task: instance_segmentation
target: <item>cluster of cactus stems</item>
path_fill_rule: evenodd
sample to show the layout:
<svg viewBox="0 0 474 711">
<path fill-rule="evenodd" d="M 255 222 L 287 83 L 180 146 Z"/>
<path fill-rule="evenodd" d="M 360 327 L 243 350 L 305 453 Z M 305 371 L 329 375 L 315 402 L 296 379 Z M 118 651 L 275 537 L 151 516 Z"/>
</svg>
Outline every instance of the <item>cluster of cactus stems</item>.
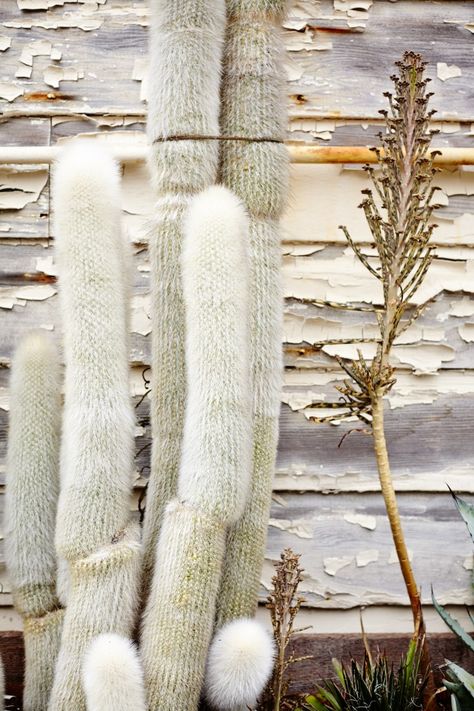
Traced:
<svg viewBox="0 0 474 711">
<path fill-rule="evenodd" d="M 270 636 L 254 619 L 268 519 L 277 437 L 281 368 L 281 302 L 278 222 L 286 195 L 287 175 L 279 41 L 276 25 L 284 12 L 284 0 L 153 0 L 151 41 L 150 172 L 156 199 L 156 223 L 150 238 L 152 285 L 152 373 L 151 412 L 153 447 L 143 531 L 132 515 L 134 417 L 128 383 L 128 310 L 130 255 L 120 227 L 120 169 L 102 148 L 82 142 L 65 149 L 53 171 L 53 195 L 65 372 L 63 381 L 58 353 L 45 332 L 31 334 L 20 344 L 13 363 L 7 485 L 7 558 L 15 604 L 24 621 L 26 656 L 24 708 L 28 711 L 101 711 L 197 709 L 203 693 L 213 708 L 230 710 L 254 705 L 271 673 L 275 650 Z"/>
</svg>

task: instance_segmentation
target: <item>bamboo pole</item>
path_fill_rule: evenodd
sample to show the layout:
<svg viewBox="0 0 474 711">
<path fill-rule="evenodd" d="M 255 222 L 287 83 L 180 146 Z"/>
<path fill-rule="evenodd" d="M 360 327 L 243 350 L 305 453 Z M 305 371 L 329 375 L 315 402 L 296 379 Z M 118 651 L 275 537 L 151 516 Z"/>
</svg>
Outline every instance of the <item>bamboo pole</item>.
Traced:
<svg viewBox="0 0 474 711">
<path fill-rule="evenodd" d="M 318 146 L 310 144 L 291 142 L 287 142 L 291 162 L 298 164 L 361 164 L 377 162 L 375 153 L 367 147 L 361 146 Z M 61 146 L 0 146 L 0 164 L 48 164 L 57 158 Z M 434 163 L 439 166 L 474 165 L 474 148 L 468 147 L 450 147 L 439 149 L 440 154 L 435 157 Z M 110 143 L 110 150 L 116 160 L 122 163 L 137 162 L 145 161 L 148 153 L 148 146 L 144 144 L 125 146 Z"/>
</svg>

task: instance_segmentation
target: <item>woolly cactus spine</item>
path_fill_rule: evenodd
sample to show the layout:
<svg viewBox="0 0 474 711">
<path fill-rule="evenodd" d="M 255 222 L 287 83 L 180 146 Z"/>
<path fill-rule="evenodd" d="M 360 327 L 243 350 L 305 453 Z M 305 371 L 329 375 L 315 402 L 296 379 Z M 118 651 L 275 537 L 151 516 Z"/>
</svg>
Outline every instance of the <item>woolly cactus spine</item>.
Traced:
<svg viewBox="0 0 474 711">
<path fill-rule="evenodd" d="M 98 146 L 79 143 L 66 150 L 56 165 L 53 175 L 53 194 L 66 365 L 65 408 L 61 462 L 61 491 L 58 506 L 56 545 L 59 555 L 69 561 L 85 557 L 111 542 L 115 533 L 125 527 L 128 519 L 133 467 L 133 438 L 134 420 L 128 386 L 128 350 L 126 305 L 125 246 L 120 230 L 119 174 L 118 167 L 105 151 Z"/>
<path fill-rule="evenodd" d="M 250 303 L 251 325 L 250 356 L 254 397 L 253 410 L 253 470 L 250 496 L 242 518 L 234 525 L 228 536 L 223 578 L 218 602 L 217 627 L 236 617 L 252 617 L 255 611 L 265 545 L 277 444 L 281 386 L 281 369 L 282 296 L 280 270 L 280 240 L 278 222 L 284 207 L 288 180 L 288 160 L 286 148 L 282 143 L 285 133 L 285 116 L 282 91 L 281 44 L 277 27 L 285 8 L 284 0 L 227 0 L 228 23 L 224 56 L 224 74 L 222 86 L 221 134 L 248 137 L 248 142 L 231 140 L 222 142 L 220 169 L 220 179 L 242 199 L 250 215 Z M 270 140 L 254 142 L 252 138 Z"/>
<path fill-rule="evenodd" d="M 253 708 L 270 677 L 272 671 L 275 653 L 275 647 L 272 637 L 260 623 L 253 619 L 241 618 L 228 623 L 216 633 L 211 645 L 208 657 L 205 684 L 205 695 L 211 706 L 222 711 L 230 711 L 241 708 Z"/>
<path fill-rule="evenodd" d="M 144 527 L 144 576 L 145 588 L 151 583 L 156 545 L 165 507 L 176 493 L 181 448 L 186 389 L 183 336 L 185 324 L 180 268 L 183 231 L 183 219 L 190 197 L 215 182 L 218 162 L 218 144 L 212 140 L 192 140 L 192 136 L 215 136 L 218 131 L 220 72 L 225 18 L 225 0 L 151 0 L 152 16 L 150 50 L 150 93 L 148 117 L 148 134 L 151 145 L 150 166 L 153 186 L 157 195 L 155 231 L 150 240 L 152 291 L 152 371 L 151 414 L 153 442 Z M 189 140 L 164 140 L 185 136 L 190 136 Z"/>
<path fill-rule="evenodd" d="M 247 223 L 242 206 L 236 197 L 222 187 L 213 187 L 196 197 L 191 204 L 186 226 L 186 235 L 183 256 L 183 286 L 186 311 L 186 361 L 188 389 L 182 460 L 179 478 L 179 498 L 168 505 L 158 543 L 154 577 L 143 622 L 141 644 L 149 706 L 150 711 L 174 711 L 178 708 L 197 709 L 215 614 L 215 604 L 221 576 L 227 526 L 236 520 L 245 505 L 250 471 L 250 401 L 248 372 Z"/>
<path fill-rule="evenodd" d="M 24 619 L 25 665 L 25 681 L 23 705 L 25 711 L 45 711 L 52 685 L 54 667 L 59 646 L 63 615 L 56 594 L 56 559 L 54 547 L 54 532 L 59 484 L 59 446 L 61 415 L 61 375 L 58 355 L 53 343 L 45 333 L 33 332 L 23 339 L 16 352 L 12 365 L 10 422 L 8 448 L 6 499 L 6 560 L 13 591 L 14 604 Z"/>
<path fill-rule="evenodd" d="M 24 618 L 23 628 L 25 651 L 25 670 L 23 700 L 23 709 L 30 711 L 47 710 L 53 685 L 56 662 L 60 647 L 64 615 L 64 609 L 58 609 L 47 613 L 40 617 Z"/>
<path fill-rule="evenodd" d="M 87 707 L 81 680 L 81 671 L 84 655 L 91 641 L 100 634 L 112 632 L 128 637 L 132 634 L 136 620 L 139 593 L 138 589 L 141 563 L 140 530 L 138 526 L 131 525 L 117 536 L 117 540 L 87 557 L 73 561 L 70 565 L 71 580 L 60 648 L 48 711 L 82 711 Z"/>
<path fill-rule="evenodd" d="M 111 633 L 100 635 L 92 641 L 86 653 L 83 666 L 83 683 L 86 696 L 87 711 L 146 711 L 144 682 L 142 669 L 136 648 L 128 639 L 116 634 Z"/>
</svg>

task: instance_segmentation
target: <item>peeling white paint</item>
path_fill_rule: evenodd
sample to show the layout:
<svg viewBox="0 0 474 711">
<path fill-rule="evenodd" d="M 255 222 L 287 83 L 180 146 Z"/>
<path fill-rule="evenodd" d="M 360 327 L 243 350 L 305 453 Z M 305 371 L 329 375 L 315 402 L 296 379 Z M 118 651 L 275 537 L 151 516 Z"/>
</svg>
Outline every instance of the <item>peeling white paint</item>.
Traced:
<svg viewBox="0 0 474 711">
<path fill-rule="evenodd" d="M 456 65 L 449 65 L 443 62 L 437 62 L 437 75 L 440 80 L 443 81 L 461 76 L 462 72 L 460 68 Z"/>
<path fill-rule="evenodd" d="M 11 37 L 4 35 L 0 35 L 0 52 L 3 52 L 9 49 L 11 45 Z"/>
<path fill-rule="evenodd" d="M 343 557 L 330 557 L 324 558 L 323 562 L 324 572 L 331 576 L 335 576 L 342 568 L 346 567 L 352 563 L 354 559 L 352 556 L 347 556 Z"/>
<path fill-rule="evenodd" d="M 48 284 L 41 284 L 37 285 L 29 285 L 17 287 L 0 287 L 0 308 L 11 309 L 16 305 L 24 306 L 26 301 L 43 301 L 53 296 L 57 293 L 55 288 Z"/>
<path fill-rule="evenodd" d="M 378 561 L 379 557 L 379 551 L 376 549 L 371 549 L 367 550 L 361 551 L 356 555 L 356 567 L 364 567 L 371 563 Z"/>
<path fill-rule="evenodd" d="M 147 294 L 136 294 L 132 296 L 131 305 L 131 329 L 132 333 L 136 333 L 145 336 L 151 333 L 151 313 L 150 296 Z"/>
<path fill-rule="evenodd" d="M 28 204 L 37 200 L 45 187 L 48 179 L 48 170 L 45 168 L 39 168 L 35 166 L 24 166 L 19 170 L 14 167 L 5 165 L 0 167 L 0 210 L 20 210 Z"/>
<path fill-rule="evenodd" d="M 24 94 L 24 89 L 13 82 L 0 82 L 0 99 L 5 99 L 10 102 L 14 101 L 15 99 Z"/>
<path fill-rule="evenodd" d="M 84 78 L 84 72 L 76 67 L 65 67 L 57 65 L 49 65 L 45 70 L 43 74 L 44 83 L 54 88 L 59 88 L 60 81 L 77 81 Z"/>
<path fill-rule="evenodd" d="M 271 518 L 269 521 L 269 526 L 282 530 L 295 535 L 300 538 L 307 539 L 311 539 L 313 536 L 313 531 L 312 527 L 309 523 L 302 521 L 295 521 L 284 519 L 277 519 Z"/>
<path fill-rule="evenodd" d="M 343 519 L 349 523 L 358 525 L 369 530 L 375 530 L 377 523 L 375 516 L 363 514 L 349 513 L 345 513 Z"/>
</svg>

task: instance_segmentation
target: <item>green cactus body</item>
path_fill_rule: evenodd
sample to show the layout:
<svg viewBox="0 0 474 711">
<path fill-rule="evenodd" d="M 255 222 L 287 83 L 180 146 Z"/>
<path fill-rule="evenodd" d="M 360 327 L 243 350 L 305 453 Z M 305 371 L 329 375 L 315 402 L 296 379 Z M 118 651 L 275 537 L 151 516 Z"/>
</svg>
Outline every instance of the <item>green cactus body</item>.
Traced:
<svg viewBox="0 0 474 711">
<path fill-rule="evenodd" d="M 250 214 L 250 303 L 251 325 L 250 356 L 254 397 L 253 410 L 253 470 L 250 495 L 243 515 L 229 531 L 222 583 L 218 601 L 217 627 L 235 617 L 254 615 L 264 554 L 278 435 L 278 420 L 281 391 L 281 370 L 282 296 L 280 269 L 280 239 L 278 221 L 284 208 L 288 187 L 288 160 L 286 148 L 281 142 L 285 134 L 285 116 L 281 82 L 282 74 L 280 60 L 282 49 L 276 24 L 281 19 L 285 4 L 282 0 L 227 0 L 228 25 L 224 55 L 224 70 L 221 121 L 221 134 L 273 139 L 278 142 L 224 141 L 221 152 L 220 179 L 242 199 Z"/>
<path fill-rule="evenodd" d="M 161 140 L 168 137 L 199 136 L 215 136 L 218 132 L 220 71 L 225 19 L 225 0 L 151 0 L 152 20 L 150 49 L 151 61 L 148 133 L 151 144 L 150 165 L 152 182 L 157 198 L 156 212 L 157 220 L 150 242 L 152 289 L 152 370 L 151 415 L 153 442 L 144 527 L 144 590 L 151 584 L 156 544 L 166 505 L 176 494 L 186 395 L 184 341 L 185 322 L 180 269 L 184 215 L 190 197 L 215 182 L 218 163 L 218 146 L 215 140 Z"/>
<path fill-rule="evenodd" d="M 56 530 L 56 546 L 59 555 L 68 561 L 86 557 L 109 543 L 117 531 L 123 529 L 128 521 L 133 468 L 134 418 L 128 386 L 128 353 L 126 293 L 127 289 L 125 245 L 120 229 L 120 196 L 118 167 L 106 152 L 98 146 L 79 143 L 66 150 L 56 165 L 53 175 L 53 191 L 61 302 L 64 330 L 64 347 L 66 368 L 61 483 Z"/>
<path fill-rule="evenodd" d="M 64 610 L 58 609 L 37 618 L 25 618 L 23 628 L 25 652 L 25 672 L 23 700 L 23 711 L 46 711 L 52 689 L 56 662 L 59 650 L 64 616 Z"/>
<path fill-rule="evenodd" d="M 142 650 L 149 709 L 153 711 L 178 708 L 197 709 L 213 627 L 227 530 L 243 511 L 248 491 L 251 463 L 251 404 L 248 371 L 248 288 L 247 221 L 241 202 L 225 188 L 214 186 L 193 199 L 186 220 L 183 260 L 183 290 L 186 309 L 186 364 L 188 392 L 177 500 L 168 505 L 158 543 L 153 582 L 142 626 Z"/>
<path fill-rule="evenodd" d="M 33 332 L 24 338 L 17 349 L 13 362 L 11 384 L 11 400 L 6 493 L 6 560 L 12 587 L 14 603 L 24 622 L 25 666 L 25 681 L 23 705 L 25 711 L 46 711 L 53 680 L 53 672 L 58 650 L 63 613 L 56 595 L 56 558 L 54 546 L 54 533 L 59 483 L 59 447 L 61 416 L 61 374 L 58 354 L 49 336 L 41 332 Z"/>
<path fill-rule="evenodd" d="M 81 677 L 83 656 L 91 641 L 99 634 L 113 632 L 130 637 L 133 631 L 138 607 L 138 589 L 141 560 L 140 531 L 138 526 L 131 525 L 119 534 L 116 541 L 85 558 L 76 560 L 70 564 L 70 586 L 61 642 L 49 707 L 49 711 L 85 711 L 86 706 Z"/>
</svg>

